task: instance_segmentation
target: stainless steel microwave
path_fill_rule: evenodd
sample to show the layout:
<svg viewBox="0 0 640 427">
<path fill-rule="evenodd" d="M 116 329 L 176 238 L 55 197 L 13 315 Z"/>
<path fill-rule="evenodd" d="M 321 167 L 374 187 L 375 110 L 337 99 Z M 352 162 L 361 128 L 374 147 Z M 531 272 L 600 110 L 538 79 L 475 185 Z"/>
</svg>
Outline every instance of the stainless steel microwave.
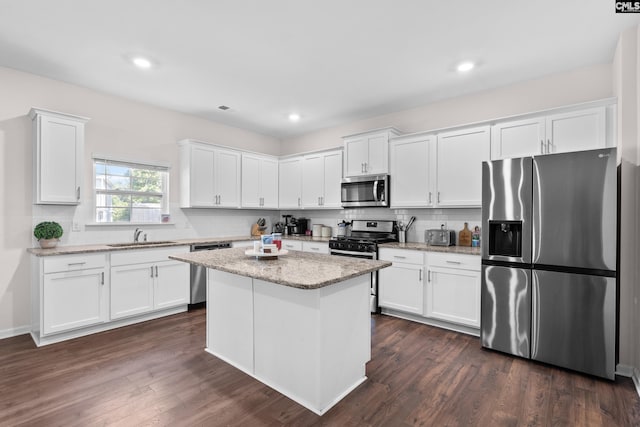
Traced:
<svg viewBox="0 0 640 427">
<path fill-rule="evenodd" d="M 385 207 L 389 206 L 389 175 L 372 175 L 367 176 L 344 178 L 341 185 L 341 201 L 343 207 Z"/>
</svg>

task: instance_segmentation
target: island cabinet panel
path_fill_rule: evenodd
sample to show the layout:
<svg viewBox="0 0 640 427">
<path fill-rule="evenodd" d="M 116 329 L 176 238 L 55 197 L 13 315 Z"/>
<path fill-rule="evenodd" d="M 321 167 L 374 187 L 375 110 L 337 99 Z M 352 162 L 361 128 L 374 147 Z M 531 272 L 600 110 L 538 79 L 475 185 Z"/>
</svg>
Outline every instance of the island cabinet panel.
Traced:
<svg viewBox="0 0 640 427">
<path fill-rule="evenodd" d="M 254 371 L 254 351 L 253 342 L 254 338 L 253 287 L 253 279 L 216 270 L 208 269 L 207 304 L 207 348 L 209 352 L 251 375 Z"/>
<path fill-rule="evenodd" d="M 254 331 L 255 377 L 306 407 L 321 415 L 365 379 L 365 363 L 370 360 L 370 331 L 369 298 L 370 276 L 368 274 L 318 289 L 307 290 L 284 286 L 254 279 Z"/>
</svg>

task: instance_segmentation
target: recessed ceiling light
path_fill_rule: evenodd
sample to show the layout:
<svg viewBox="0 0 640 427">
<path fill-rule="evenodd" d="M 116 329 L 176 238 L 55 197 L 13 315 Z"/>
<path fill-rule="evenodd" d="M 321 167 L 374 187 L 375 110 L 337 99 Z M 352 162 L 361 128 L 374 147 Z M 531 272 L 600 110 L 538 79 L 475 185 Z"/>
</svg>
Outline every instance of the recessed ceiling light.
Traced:
<svg viewBox="0 0 640 427">
<path fill-rule="evenodd" d="M 293 122 L 296 122 L 300 120 L 300 115 L 296 113 L 293 113 L 289 114 L 289 120 Z"/>
<path fill-rule="evenodd" d="M 472 62 L 468 61 L 460 63 L 457 67 L 457 71 L 460 72 L 467 72 L 471 70 L 475 67 L 475 64 Z"/>
<path fill-rule="evenodd" d="M 143 57 L 137 56 L 138 57 L 133 57 L 132 60 L 133 64 L 139 68 L 143 69 L 147 69 L 151 68 L 153 64 L 152 63 L 149 59 Z"/>
</svg>

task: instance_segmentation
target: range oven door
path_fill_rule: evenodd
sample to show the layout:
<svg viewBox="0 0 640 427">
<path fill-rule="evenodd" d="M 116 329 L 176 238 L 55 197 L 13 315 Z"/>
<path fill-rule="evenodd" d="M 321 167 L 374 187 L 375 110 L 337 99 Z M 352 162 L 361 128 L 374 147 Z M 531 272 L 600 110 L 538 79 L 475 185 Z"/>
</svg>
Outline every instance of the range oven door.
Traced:
<svg viewBox="0 0 640 427">
<path fill-rule="evenodd" d="M 343 207 L 373 207 L 380 206 L 384 207 L 389 205 L 389 179 L 388 175 L 378 175 L 376 176 L 370 176 L 347 178 L 343 179 L 341 186 L 341 201 Z"/>
<path fill-rule="evenodd" d="M 340 256 L 358 258 L 362 259 L 377 260 L 377 252 L 360 252 L 343 250 L 335 249 L 330 249 L 330 254 L 336 256 Z M 371 285 L 370 308 L 371 313 L 377 313 L 379 309 L 378 304 L 378 271 L 371 273 Z"/>
</svg>

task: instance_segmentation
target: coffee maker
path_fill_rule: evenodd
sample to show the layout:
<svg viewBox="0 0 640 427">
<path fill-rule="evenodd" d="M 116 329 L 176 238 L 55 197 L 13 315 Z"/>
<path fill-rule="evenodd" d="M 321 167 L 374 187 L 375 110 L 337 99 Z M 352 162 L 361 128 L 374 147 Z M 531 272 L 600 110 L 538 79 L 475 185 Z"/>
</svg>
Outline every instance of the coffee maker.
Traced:
<svg viewBox="0 0 640 427">
<path fill-rule="evenodd" d="M 308 228 L 309 220 L 305 218 L 297 218 L 291 217 L 289 220 L 288 215 L 285 215 L 287 222 L 285 226 L 287 231 L 287 234 L 292 235 L 305 235 Z"/>
</svg>

